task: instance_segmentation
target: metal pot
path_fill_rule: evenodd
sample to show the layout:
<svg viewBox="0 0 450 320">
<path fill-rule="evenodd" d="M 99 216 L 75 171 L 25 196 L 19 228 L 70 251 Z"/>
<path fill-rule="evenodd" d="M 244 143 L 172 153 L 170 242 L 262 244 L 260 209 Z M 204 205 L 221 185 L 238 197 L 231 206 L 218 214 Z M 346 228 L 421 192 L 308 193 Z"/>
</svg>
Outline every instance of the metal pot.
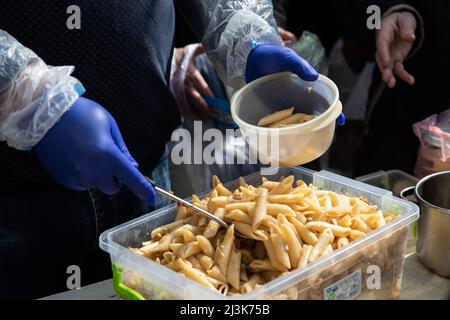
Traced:
<svg viewBox="0 0 450 320">
<path fill-rule="evenodd" d="M 417 227 L 417 240 L 416 249 L 419 259 L 425 266 L 438 275 L 445 277 L 450 278 L 450 171 L 446 171 L 433 174 L 426 177 L 419 181 L 415 187 L 411 187 L 404 189 L 401 193 L 401 197 L 405 198 L 409 195 L 414 194 L 421 211 Z"/>
</svg>

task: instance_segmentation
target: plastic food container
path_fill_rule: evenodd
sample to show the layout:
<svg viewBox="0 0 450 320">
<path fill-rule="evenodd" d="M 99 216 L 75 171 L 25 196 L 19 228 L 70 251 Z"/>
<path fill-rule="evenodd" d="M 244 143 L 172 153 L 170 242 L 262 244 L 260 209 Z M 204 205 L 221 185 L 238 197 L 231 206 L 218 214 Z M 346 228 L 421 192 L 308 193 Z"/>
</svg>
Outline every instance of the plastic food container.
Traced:
<svg viewBox="0 0 450 320">
<path fill-rule="evenodd" d="M 314 82 L 308 82 L 289 72 L 284 72 L 263 77 L 248 84 L 234 94 L 231 100 L 231 112 L 233 119 L 240 128 L 242 134 L 248 142 L 250 151 L 257 156 L 261 162 L 275 166 L 295 166 L 307 163 L 320 157 L 330 147 L 334 134 L 335 122 L 342 110 L 342 105 L 339 99 L 339 92 L 335 84 L 325 76 L 320 75 L 318 80 Z M 258 120 L 269 114 L 293 106 L 295 109 L 294 113 L 299 112 L 316 115 L 317 117 L 306 123 L 284 128 L 264 128 L 256 126 Z"/>
<path fill-rule="evenodd" d="M 239 297 L 225 297 L 163 266 L 130 251 L 129 246 L 138 247 L 143 241 L 148 240 L 153 229 L 173 221 L 177 210 L 174 205 L 163 208 L 104 232 L 100 237 L 100 247 L 110 253 L 114 274 L 114 287 L 119 296 L 128 299 L 297 299 L 399 299 L 409 225 L 419 217 L 419 208 L 413 203 L 394 197 L 391 192 L 381 189 L 325 171 L 317 172 L 298 167 L 299 168 L 279 168 L 277 174 L 266 176 L 270 179 L 278 179 L 282 176 L 294 175 L 297 179 L 301 179 L 308 183 L 314 183 L 317 187 L 353 196 L 363 195 L 369 202 L 377 205 L 384 211 L 388 211 L 398 214 L 398 218 L 392 222 L 349 244 L 309 264 L 304 268 L 295 270 L 266 284 L 260 288 Z M 247 182 L 254 185 L 261 183 L 261 176 L 259 172 L 245 177 Z M 239 186 L 238 180 L 225 185 L 231 188 Z"/>
<path fill-rule="evenodd" d="M 356 180 L 365 183 L 387 190 L 392 191 L 394 196 L 403 198 L 401 194 L 403 190 L 409 187 L 414 186 L 419 182 L 419 179 L 403 171 L 399 170 L 393 170 L 385 171 L 381 170 L 376 172 L 365 175 L 364 176 L 356 177 Z M 417 221 L 412 224 L 411 232 L 409 236 L 408 243 L 408 248 L 415 247 L 416 237 Z M 416 199 L 414 195 L 408 195 L 404 197 L 406 200 L 415 201 Z"/>
<path fill-rule="evenodd" d="M 384 189 L 388 190 L 393 192 L 394 196 L 399 197 L 402 190 L 408 187 L 416 185 L 419 181 L 417 178 L 403 171 L 399 170 L 390 170 L 388 171 L 379 171 L 356 178 L 356 180 L 378 187 Z"/>
</svg>

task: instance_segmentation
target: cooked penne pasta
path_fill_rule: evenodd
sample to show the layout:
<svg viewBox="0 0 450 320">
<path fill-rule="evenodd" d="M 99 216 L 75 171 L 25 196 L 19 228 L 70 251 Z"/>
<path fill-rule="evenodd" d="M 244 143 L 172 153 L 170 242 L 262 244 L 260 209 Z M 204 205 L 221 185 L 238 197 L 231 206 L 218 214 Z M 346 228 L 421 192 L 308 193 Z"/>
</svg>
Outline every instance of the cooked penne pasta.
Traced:
<svg viewBox="0 0 450 320">
<path fill-rule="evenodd" d="M 208 280 L 208 276 L 199 270 L 194 268 L 186 263 L 182 263 L 181 265 L 181 269 L 186 277 L 191 279 L 213 290 L 216 290 L 215 286 Z"/>
<path fill-rule="evenodd" d="M 294 231 L 294 227 L 289 223 L 283 223 L 281 226 L 283 238 L 284 242 L 287 244 L 290 263 L 293 269 L 297 268 L 299 264 L 300 260 L 302 246 L 295 232 Z"/>
<path fill-rule="evenodd" d="M 206 237 L 199 235 L 196 238 L 196 239 L 201 250 L 204 254 L 210 257 L 212 257 L 214 256 L 215 250 L 211 243 Z"/>
<path fill-rule="evenodd" d="M 224 283 L 227 283 L 228 281 L 226 277 L 217 265 L 214 265 L 212 268 L 206 271 L 207 275 L 220 281 Z"/>
<path fill-rule="evenodd" d="M 225 275 L 227 274 L 227 269 L 230 257 L 230 256 L 234 241 L 234 225 L 231 225 L 228 229 L 223 240 L 222 244 L 217 247 L 215 253 L 214 260 L 220 268 L 221 272 Z"/>
<path fill-rule="evenodd" d="M 240 178 L 237 189 L 227 189 L 215 175 L 213 181 L 213 189 L 202 199 L 193 194 L 192 202 L 228 222 L 231 226 L 227 229 L 188 208 L 182 206 L 178 208 L 174 222 L 154 229 L 138 249 L 130 246 L 130 250 L 224 295 L 237 296 L 247 293 L 291 271 L 305 266 L 339 249 L 394 220 L 396 215 L 378 210 L 377 206 L 370 205 L 364 197 L 352 197 L 325 190 L 321 190 L 291 176 L 273 182 L 263 177 L 261 186 L 253 186 Z M 297 287 L 271 298 L 295 298 L 299 296 Z M 235 232 L 245 235 L 248 239 L 235 236 Z"/>
<path fill-rule="evenodd" d="M 210 220 L 203 233 L 203 236 L 206 238 L 212 238 L 216 236 L 220 228 L 220 225 L 216 222 L 212 220 Z M 223 219 L 225 211 L 223 208 L 218 208 L 215 212 L 214 214 L 221 219 Z"/>
<path fill-rule="evenodd" d="M 189 216 L 188 215 L 187 208 L 184 206 L 182 206 L 178 208 L 177 213 L 175 220 L 177 221 L 185 218 Z"/>
<path fill-rule="evenodd" d="M 279 182 L 272 181 L 266 180 L 268 181 L 264 181 L 262 185 L 261 186 L 261 187 L 266 189 L 270 191 L 277 187 L 279 184 Z"/>
<path fill-rule="evenodd" d="M 267 254 L 271 263 L 274 268 L 278 270 L 283 272 L 288 270 L 278 261 L 278 260 L 276 255 L 274 246 L 273 245 L 271 239 L 269 239 L 263 242 L 267 252 Z"/>
<path fill-rule="evenodd" d="M 218 287 L 218 291 L 223 295 L 225 296 L 227 295 L 231 296 L 235 294 L 230 292 L 229 291 L 229 285 L 223 284 Z"/>
<path fill-rule="evenodd" d="M 270 236 L 277 260 L 288 270 L 291 268 L 291 265 L 289 257 L 286 246 L 281 235 L 277 233 L 274 233 L 270 235 Z"/>
<path fill-rule="evenodd" d="M 213 212 L 215 212 L 218 208 L 222 208 L 227 204 L 233 202 L 233 200 L 231 197 L 225 196 L 219 196 L 217 197 L 211 198 L 207 205 L 208 211 Z"/>
<path fill-rule="evenodd" d="M 268 214 L 275 217 L 280 213 L 281 213 L 286 216 L 295 217 L 296 215 L 293 209 L 286 205 L 282 204 L 267 203 L 267 214 Z"/>
<path fill-rule="evenodd" d="M 251 272 L 273 271 L 277 271 L 277 270 L 268 259 L 263 259 L 265 260 L 255 260 L 250 263 L 248 267 Z"/>
<path fill-rule="evenodd" d="M 365 233 L 358 230 L 351 230 L 349 234 L 350 239 L 355 240 L 361 238 L 365 236 Z"/>
<path fill-rule="evenodd" d="M 339 237 L 336 243 L 336 248 L 338 249 L 348 244 L 349 242 L 348 238 L 344 237 L 340 238 Z"/>
<path fill-rule="evenodd" d="M 188 218 L 185 219 L 179 220 L 178 220 L 174 222 L 158 228 L 154 229 L 151 233 L 151 239 L 154 240 L 159 240 L 165 235 L 175 229 L 189 223 Z"/>
<path fill-rule="evenodd" d="M 294 180 L 294 178 L 293 176 L 289 176 L 281 181 L 280 182 L 278 185 L 269 192 L 269 195 L 281 195 L 287 193 L 289 193 L 292 189 L 292 184 Z"/>
<path fill-rule="evenodd" d="M 315 245 L 318 241 L 316 234 L 309 230 L 306 226 L 296 219 L 292 218 L 288 218 L 288 219 L 292 224 L 301 238 L 304 243 L 311 245 Z"/>
<path fill-rule="evenodd" d="M 284 109 L 270 114 L 260 119 L 257 125 L 260 126 L 267 126 L 277 122 L 278 121 L 282 120 L 292 115 L 293 111 L 294 111 L 294 107 L 289 107 L 291 108 Z"/>
<path fill-rule="evenodd" d="M 311 251 L 308 261 L 311 262 L 315 261 L 322 253 L 325 249 L 327 249 L 328 245 L 332 243 L 334 238 L 332 231 L 329 229 L 325 229 L 322 233 L 318 241 Z"/>
<path fill-rule="evenodd" d="M 371 231 L 371 230 L 367 224 L 359 217 L 361 216 L 355 216 L 353 217 L 352 218 L 352 226 L 351 224 L 352 229 L 360 231 L 364 233 L 367 233 Z"/>
<path fill-rule="evenodd" d="M 267 199 L 270 203 L 287 204 L 296 204 L 301 201 L 304 197 L 304 195 L 302 194 L 283 194 L 279 195 L 269 195 Z"/>
<path fill-rule="evenodd" d="M 185 229 L 183 229 L 182 232 L 183 241 L 186 243 L 188 242 L 192 242 L 196 240 L 196 236 L 195 235 L 192 231 Z"/>
<path fill-rule="evenodd" d="M 252 226 L 251 225 L 239 222 L 234 222 L 233 224 L 238 232 L 246 236 L 251 239 L 262 241 L 264 241 L 268 238 L 266 233 L 264 231 L 260 230 L 253 230 Z"/>
<path fill-rule="evenodd" d="M 233 249 L 231 250 L 229 262 L 227 269 L 227 279 L 230 284 L 237 290 L 241 289 L 240 288 L 240 279 L 241 257 L 241 253 L 233 247 Z"/>
<path fill-rule="evenodd" d="M 214 261 L 211 257 L 204 254 L 198 254 L 194 257 L 196 257 L 199 262 L 199 263 L 204 270 L 207 271 L 211 269 L 214 265 Z"/>
<path fill-rule="evenodd" d="M 255 289 L 257 285 L 263 283 L 263 281 L 259 275 L 257 274 L 255 274 L 251 276 L 250 279 L 241 286 L 241 294 L 245 294 Z"/>
<path fill-rule="evenodd" d="M 175 250 L 172 250 L 180 257 L 184 259 L 201 252 L 200 246 L 199 245 L 197 241 L 192 242 L 186 243 L 177 248 L 175 252 Z"/>
<path fill-rule="evenodd" d="M 226 211 L 239 210 L 243 211 L 243 212 L 247 213 L 255 207 L 255 203 L 253 202 L 235 202 L 237 203 L 233 203 L 225 205 L 225 207 L 224 207 Z"/>
<path fill-rule="evenodd" d="M 303 113 L 297 113 L 287 117 L 268 126 L 271 127 L 275 127 L 284 126 L 288 125 L 295 124 L 303 123 L 312 119 L 311 116 L 309 116 Z"/>
<path fill-rule="evenodd" d="M 215 175 L 213 175 L 212 180 L 212 186 L 214 190 L 216 189 L 217 185 L 221 184 L 221 182 L 219 178 Z"/>
<path fill-rule="evenodd" d="M 250 215 L 246 213 L 241 210 L 237 209 L 225 213 L 224 218 L 225 221 L 230 222 L 235 221 L 240 222 L 251 225 L 253 222 L 254 221 Z"/>
<path fill-rule="evenodd" d="M 325 222 L 321 221 L 311 221 L 306 224 L 306 227 L 310 230 L 314 232 L 322 232 L 326 230 L 326 229 L 330 229 L 335 237 L 346 237 L 352 229 L 348 227 L 343 227 Z"/>
<path fill-rule="evenodd" d="M 248 197 L 253 197 L 255 196 L 254 191 L 251 190 L 243 186 L 240 186 L 239 190 L 243 193 L 241 194 L 243 194 Z"/>
<path fill-rule="evenodd" d="M 239 180 L 239 186 L 242 187 L 247 187 L 248 185 L 244 177 L 240 176 L 238 180 Z"/>
<path fill-rule="evenodd" d="M 372 229 L 377 229 L 385 225 L 386 223 L 386 221 L 381 211 L 376 213 L 372 214 L 362 214 L 360 218 Z"/>
<path fill-rule="evenodd" d="M 257 230 L 267 213 L 267 197 L 268 193 L 267 189 L 261 188 L 257 196 L 254 209 L 250 212 L 250 215 L 253 220 L 254 221 L 250 222 L 252 225 L 253 230 Z"/>
<path fill-rule="evenodd" d="M 201 265 L 197 258 L 195 256 L 191 256 L 186 259 L 188 262 L 189 260 L 189 262 L 192 266 L 193 267 L 198 269 L 202 269 Z"/>
<path fill-rule="evenodd" d="M 219 196 L 230 196 L 232 195 L 231 191 L 224 187 L 223 184 L 219 183 L 216 187 L 215 189 L 216 189 Z"/>
<path fill-rule="evenodd" d="M 343 227 L 351 227 L 352 223 L 352 219 L 350 215 L 345 215 L 345 216 L 341 218 L 338 222 L 339 225 Z"/>
<path fill-rule="evenodd" d="M 304 267 L 308 262 L 309 261 L 309 257 L 313 248 L 313 246 L 309 245 L 304 245 L 302 249 L 300 260 L 298 266 L 298 268 Z"/>
</svg>

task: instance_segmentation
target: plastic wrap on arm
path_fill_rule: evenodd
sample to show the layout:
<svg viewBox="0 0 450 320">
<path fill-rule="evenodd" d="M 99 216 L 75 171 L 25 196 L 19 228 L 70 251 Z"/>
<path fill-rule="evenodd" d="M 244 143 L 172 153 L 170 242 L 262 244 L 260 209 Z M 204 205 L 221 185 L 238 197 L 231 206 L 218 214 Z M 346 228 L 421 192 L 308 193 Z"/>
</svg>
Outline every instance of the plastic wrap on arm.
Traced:
<svg viewBox="0 0 450 320">
<path fill-rule="evenodd" d="M 0 29 L 0 141 L 6 141 L 8 145 L 17 149 L 28 150 L 39 142 L 46 133 L 72 105 L 85 90 L 79 81 L 70 75 L 75 67 L 70 66 L 54 67 L 46 65 L 34 52 L 20 44 L 16 39 L 4 31 Z"/>
<path fill-rule="evenodd" d="M 247 58 L 255 43 L 268 43 L 281 45 L 280 39 L 278 34 L 275 20 L 273 16 L 273 8 L 270 0 L 244 0 L 240 1 L 226 0 L 208 1 L 209 9 L 209 22 L 203 39 L 203 43 L 213 64 L 222 80 L 228 85 L 234 88 L 239 88 L 245 84 L 244 78 Z"/>
</svg>

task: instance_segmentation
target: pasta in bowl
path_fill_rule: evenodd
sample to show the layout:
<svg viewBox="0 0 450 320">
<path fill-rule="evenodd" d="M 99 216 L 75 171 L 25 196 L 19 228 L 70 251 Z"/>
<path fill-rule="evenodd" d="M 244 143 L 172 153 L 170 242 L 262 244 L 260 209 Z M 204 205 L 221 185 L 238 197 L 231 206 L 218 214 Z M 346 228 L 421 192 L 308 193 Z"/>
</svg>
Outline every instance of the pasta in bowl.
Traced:
<svg viewBox="0 0 450 320">
<path fill-rule="evenodd" d="M 362 197 L 353 197 L 326 190 L 320 190 L 312 184 L 308 185 L 303 180 L 296 180 L 292 175 L 273 182 L 263 177 L 260 186 L 253 186 L 240 177 L 238 188 L 229 191 L 215 176 L 213 180 L 213 188 L 202 200 L 193 195 L 192 200 L 196 205 L 208 210 L 230 224 L 228 229 L 221 228 L 219 224 L 201 216 L 183 206 L 179 207 L 174 222 L 158 227 L 151 232 L 150 238 L 138 248 L 130 247 L 130 250 L 172 270 L 204 286 L 227 296 L 238 296 L 246 294 L 287 273 L 304 267 L 379 228 L 393 221 L 396 217 L 393 213 L 383 212 Z M 251 239 L 235 238 L 235 230 Z"/>
</svg>

